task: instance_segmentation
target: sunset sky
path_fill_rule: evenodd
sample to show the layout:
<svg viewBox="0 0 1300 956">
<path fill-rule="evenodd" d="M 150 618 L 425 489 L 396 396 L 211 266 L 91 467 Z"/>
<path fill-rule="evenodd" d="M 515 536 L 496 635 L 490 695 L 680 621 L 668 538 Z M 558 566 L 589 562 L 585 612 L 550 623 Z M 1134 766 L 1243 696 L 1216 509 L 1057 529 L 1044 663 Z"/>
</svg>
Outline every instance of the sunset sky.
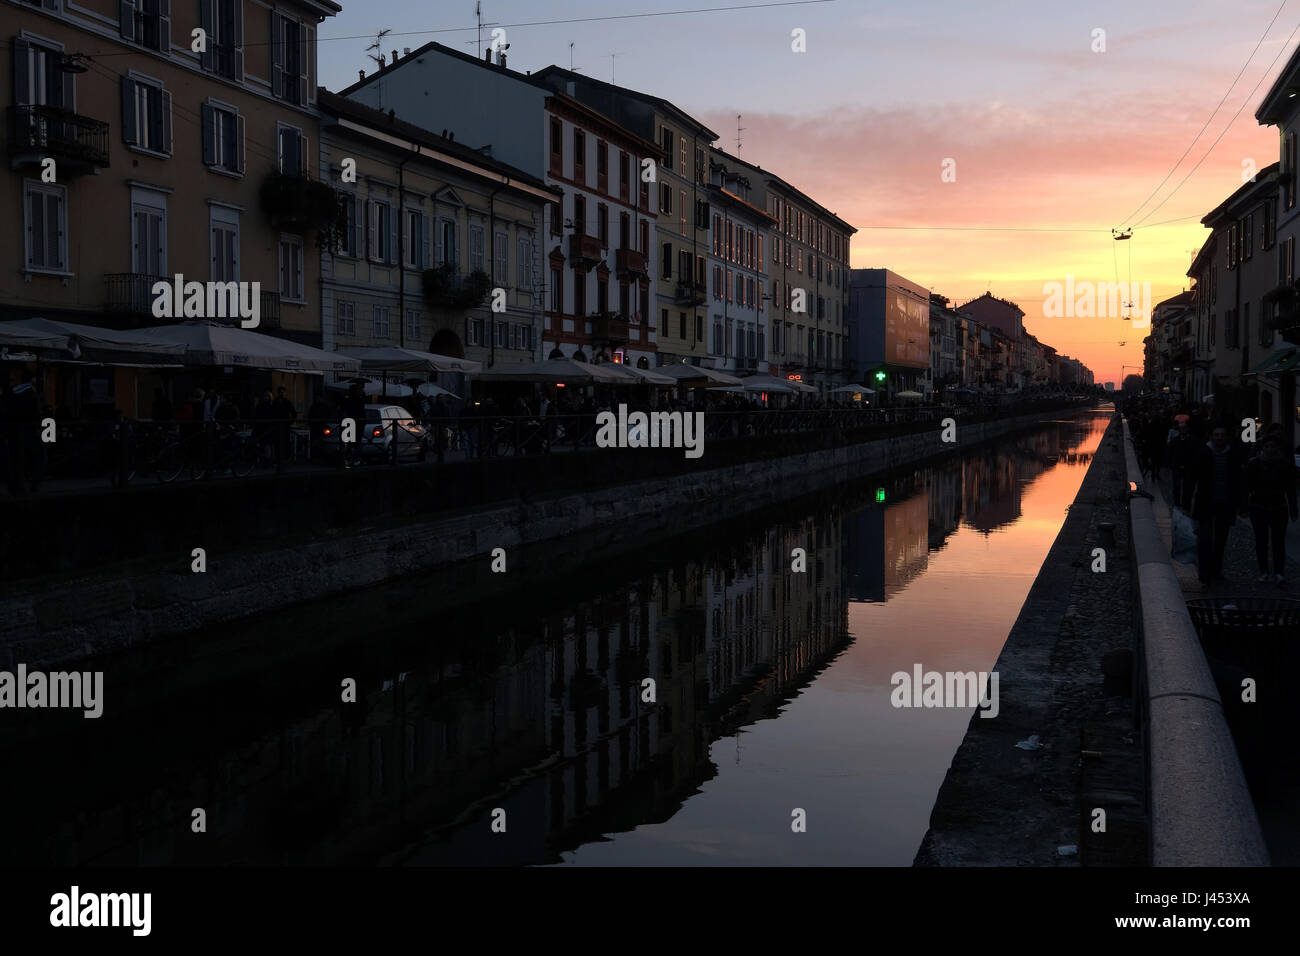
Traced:
<svg viewBox="0 0 1300 956">
<path fill-rule="evenodd" d="M 563 24 L 523 25 L 543 20 L 604 17 L 739 5 L 737 0 L 483 0 L 483 20 L 506 29 L 511 67 L 522 71 L 571 64 L 592 76 L 623 85 L 667 98 L 724 135 L 718 145 L 736 151 L 736 114 L 743 115 L 741 156 L 784 177 L 859 229 L 852 246 L 852 267 L 887 267 L 962 304 L 987 290 L 1021 305 L 1029 332 L 1092 368 L 1098 382 L 1121 379 L 1121 364 L 1141 365 L 1143 332 L 1121 318 L 1044 318 L 1044 283 L 1126 281 L 1150 282 L 1153 304 L 1187 287 L 1186 268 L 1208 232 L 1198 220 L 1241 185 L 1243 159 L 1262 168 L 1278 160 L 1276 130 L 1257 126 L 1253 112 L 1300 36 L 1300 5 L 1267 0 L 1052 3 L 897 0 L 843 0 Z M 471 53 L 476 48 L 473 0 L 373 0 L 365 5 L 344 0 L 344 13 L 321 26 L 321 83 L 339 90 L 371 68 L 361 36 L 389 27 L 385 51 L 436 41 Z M 791 51 L 791 30 L 806 31 L 807 53 Z M 1129 242 L 1112 242 L 1112 227 L 1136 226 Z M 941 182 L 942 162 L 955 160 L 956 182 Z M 1092 51 L 1097 28 L 1105 30 L 1105 52 Z M 1213 112 L 1213 118 L 1181 164 L 1173 168 Z M 1227 90 L 1265 36 L 1225 101 Z"/>
</svg>

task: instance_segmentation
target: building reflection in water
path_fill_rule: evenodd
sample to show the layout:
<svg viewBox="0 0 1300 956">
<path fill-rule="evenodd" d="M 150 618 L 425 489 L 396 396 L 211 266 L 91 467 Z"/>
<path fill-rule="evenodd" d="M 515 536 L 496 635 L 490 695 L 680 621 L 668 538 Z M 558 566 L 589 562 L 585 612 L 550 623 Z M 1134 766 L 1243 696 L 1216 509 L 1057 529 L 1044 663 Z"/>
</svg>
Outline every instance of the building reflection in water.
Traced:
<svg viewBox="0 0 1300 956">
<path fill-rule="evenodd" d="M 291 662 L 260 660 L 255 674 L 228 661 L 228 677 L 190 688 L 175 698 L 102 718 L 94 729 L 66 723 L 54 738 L 0 738 L 0 758 L 28 768 L 25 779 L 42 783 L 4 796 L 10 829 L 0 854 L 2 864 L 306 863 L 311 864 L 532 864 L 558 862 L 567 850 L 668 819 L 719 772 L 711 747 L 778 713 L 849 645 L 848 602 L 885 601 L 917 582 L 930 558 L 963 523 L 988 534 L 1016 520 L 1025 486 L 1054 464 L 1087 465 L 1076 449 L 1090 432 L 1086 423 L 1053 428 L 951 462 L 909 470 L 826 496 L 811 514 L 781 518 L 710 540 L 697 560 L 673 546 L 628 566 L 623 583 L 582 594 L 582 578 L 554 582 L 542 592 L 468 607 L 430 607 L 420 626 L 375 633 L 373 613 L 352 618 L 335 608 L 287 612 L 260 626 L 265 633 L 363 634 Z M 138 654 L 133 671 L 164 670 L 178 651 Z M 358 702 L 336 703 L 339 674 L 357 676 Z M 189 829 L 192 807 L 205 808 L 209 830 L 200 840 Z M 794 548 L 806 549 L 806 572 L 790 572 Z M 508 840 L 492 829 L 502 809 Z M 655 702 L 643 700 L 647 678 L 654 680 Z"/>
</svg>

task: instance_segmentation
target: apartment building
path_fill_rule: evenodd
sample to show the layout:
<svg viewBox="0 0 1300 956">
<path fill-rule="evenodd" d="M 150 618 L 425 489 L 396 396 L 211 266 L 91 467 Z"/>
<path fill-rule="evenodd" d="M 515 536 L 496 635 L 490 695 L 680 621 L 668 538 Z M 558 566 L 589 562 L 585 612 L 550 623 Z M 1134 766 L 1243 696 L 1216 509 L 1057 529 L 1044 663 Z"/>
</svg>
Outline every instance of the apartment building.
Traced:
<svg viewBox="0 0 1300 956">
<path fill-rule="evenodd" d="M 0 298 L 0 318 L 47 317 L 126 327 L 158 324 L 152 312 L 154 281 L 181 273 L 186 280 L 261 283 L 261 329 L 320 345 L 319 257 L 311 250 L 315 224 L 307 184 L 316 174 L 316 26 L 342 9 L 330 0 L 210 0 L 180 7 L 163 0 L 44 0 L 40 2 L 0 2 L 13 60 L 0 220 L 0 261 L 16 264 Z M 204 48 L 196 53 L 195 29 L 203 30 Z"/>
<path fill-rule="evenodd" d="M 445 137 L 323 89 L 317 94 L 322 117 L 318 165 L 340 196 L 343 211 L 337 238 L 321 251 L 323 337 L 327 349 L 361 346 L 400 346 L 479 361 L 486 369 L 540 359 L 544 297 L 539 265 L 547 205 L 559 201 L 563 193 L 531 175 Z"/>
<path fill-rule="evenodd" d="M 708 353 L 712 366 L 742 374 L 769 372 L 768 350 L 769 334 L 766 284 L 767 264 L 764 244 L 777 220 L 751 200 L 752 181 L 745 167 L 733 162 L 720 150 L 710 150 L 706 213 L 710 219 L 709 244 L 706 256 L 710 315 L 707 324 L 709 330 Z"/>
<path fill-rule="evenodd" d="M 1215 358 L 1218 322 L 1217 316 L 1220 273 L 1223 269 L 1223 259 L 1217 254 L 1221 245 L 1218 233 L 1213 233 L 1205 240 L 1186 273 L 1193 283 L 1193 321 L 1194 341 L 1191 361 L 1190 388 L 1186 395 L 1190 401 L 1200 402 L 1213 393 Z"/>
<path fill-rule="evenodd" d="M 656 323 L 657 356 L 661 364 L 689 361 L 697 364 L 709 350 L 706 252 L 710 244 L 709 180 L 708 151 L 718 134 L 665 99 L 621 87 L 551 65 L 530 76 L 533 80 L 573 98 L 659 147 L 650 193 L 651 210 L 656 213 L 651 320 Z"/>
<path fill-rule="evenodd" d="M 546 299 L 542 322 L 542 355 L 564 355 L 581 360 L 625 362 L 647 369 L 657 364 L 657 326 L 651 319 L 651 278 L 657 216 L 652 209 L 653 184 L 640 174 L 647 159 L 656 164 L 663 154 L 659 146 L 537 78 L 509 70 L 503 51 L 494 60 L 490 49 L 482 60 L 432 42 L 401 57 L 343 91 L 343 95 L 417 125 L 447 129 L 460 142 L 519 169 L 562 191 L 562 199 L 548 208 L 545 218 L 545 253 L 540 259 Z"/>
<path fill-rule="evenodd" d="M 880 396 L 922 388 L 930 370 L 930 330 L 931 300 L 929 290 L 887 269 L 854 269 L 850 277 L 850 307 L 848 323 L 848 340 L 853 348 L 849 358 L 857 374 L 869 380 L 862 383 L 874 389 Z"/>
</svg>

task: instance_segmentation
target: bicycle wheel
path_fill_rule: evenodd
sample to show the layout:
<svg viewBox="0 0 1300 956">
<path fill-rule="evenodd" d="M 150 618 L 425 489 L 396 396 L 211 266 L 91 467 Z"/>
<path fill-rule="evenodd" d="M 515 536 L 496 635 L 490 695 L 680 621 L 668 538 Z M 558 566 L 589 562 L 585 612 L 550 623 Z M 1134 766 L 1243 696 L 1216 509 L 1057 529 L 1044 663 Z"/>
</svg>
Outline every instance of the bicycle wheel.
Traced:
<svg viewBox="0 0 1300 956">
<path fill-rule="evenodd" d="M 248 476 L 256 467 L 260 456 L 259 444 L 255 439 L 249 438 L 240 441 L 232 453 L 231 466 L 235 476 L 240 478 Z"/>
<path fill-rule="evenodd" d="M 185 464 L 180 444 L 176 442 L 169 442 L 160 449 L 156 458 L 153 463 L 153 468 L 158 481 L 162 483 L 170 483 L 178 477 L 184 469 Z"/>
</svg>

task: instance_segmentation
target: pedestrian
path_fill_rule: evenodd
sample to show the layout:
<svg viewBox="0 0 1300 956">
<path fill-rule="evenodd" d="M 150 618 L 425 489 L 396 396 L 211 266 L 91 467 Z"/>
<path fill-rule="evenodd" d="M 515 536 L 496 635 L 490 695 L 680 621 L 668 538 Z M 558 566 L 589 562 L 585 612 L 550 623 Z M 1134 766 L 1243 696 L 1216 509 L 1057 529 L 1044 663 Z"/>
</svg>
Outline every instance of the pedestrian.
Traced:
<svg viewBox="0 0 1300 956">
<path fill-rule="evenodd" d="M 271 410 L 274 423 L 276 463 L 278 470 L 288 458 L 290 431 L 297 417 L 296 407 L 288 397 L 284 386 L 279 386 Z"/>
<path fill-rule="evenodd" d="M 1211 433 L 1211 439 L 1197 454 L 1195 465 L 1195 487 L 1193 495 L 1193 516 L 1197 521 L 1199 577 L 1203 588 L 1218 580 L 1223 580 L 1223 560 L 1230 528 L 1244 507 L 1244 482 L 1243 477 L 1244 455 L 1238 446 L 1230 442 L 1226 426 L 1216 423 Z"/>
<path fill-rule="evenodd" d="M 1245 484 L 1250 520 L 1254 533 L 1260 584 L 1269 582 L 1269 557 L 1271 552 L 1273 563 L 1272 581 L 1280 587 L 1285 586 L 1286 534 L 1288 521 L 1297 521 L 1297 496 L 1293 461 L 1285 452 L 1281 440 L 1275 435 L 1268 435 L 1261 443 L 1258 455 L 1247 463 L 1245 469 Z"/>
<path fill-rule="evenodd" d="M 1188 421 L 1184 420 L 1178 422 L 1173 438 L 1169 441 L 1166 453 L 1166 460 L 1170 467 L 1172 479 L 1172 494 L 1174 505 L 1189 513 L 1193 488 L 1192 469 L 1198 449 L 1197 443 L 1191 434 Z"/>
</svg>

